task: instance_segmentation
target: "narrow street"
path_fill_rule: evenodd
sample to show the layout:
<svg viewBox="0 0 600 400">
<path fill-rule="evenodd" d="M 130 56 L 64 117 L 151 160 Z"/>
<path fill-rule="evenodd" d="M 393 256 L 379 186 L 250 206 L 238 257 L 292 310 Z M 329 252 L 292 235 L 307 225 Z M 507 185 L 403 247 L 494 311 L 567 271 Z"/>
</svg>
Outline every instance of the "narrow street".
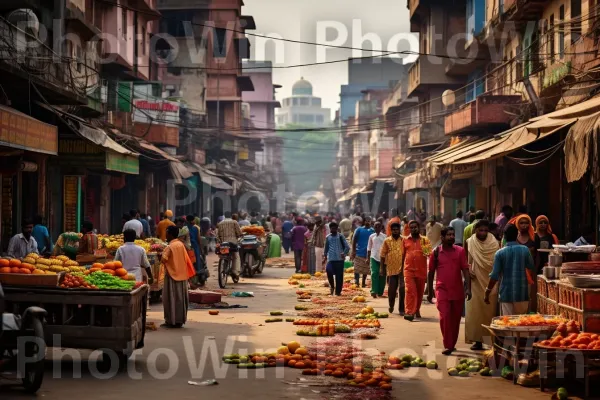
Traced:
<svg viewBox="0 0 600 400">
<path fill-rule="evenodd" d="M 60 364 L 48 363 L 45 381 L 37 396 L 49 400 L 63 400 L 78 393 L 85 394 L 86 399 L 93 400 L 136 398 L 175 398 L 183 400 L 211 396 L 222 400 L 245 398 L 318 399 L 336 398 L 335 389 L 330 393 L 326 387 L 305 387 L 287 384 L 283 381 L 297 382 L 302 376 L 300 371 L 287 368 L 277 368 L 258 370 L 241 370 L 221 362 L 223 354 L 233 353 L 273 351 L 283 342 L 295 340 L 303 344 L 319 339 L 298 337 L 291 323 L 265 323 L 270 311 L 279 310 L 289 317 L 297 316 L 294 307 L 297 303 L 295 292 L 286 282 L 293 270 L 278 268 L 266 268 L 262 276 L 251 279 L 242 279 L 235 289 L 254 292 L 255 298 L 224 297 L 222 301 L 249 307 L 240 309 L 221 310 L 218 316 L 210 316 L 206 310 L 191 310 L 188 315 L 189 321 L 183 330 L 160 329 L 146 334 L 146 346 L 129 362 L 127 370 L 112 376 L 101 376 L 97 371 L 88 369 L 88 353 L 82 352 L 82 360 L 73 364 L 67 359 Z M 424 304 L 422 321 L 410 323 L 402 319 L 396 314 L 381 320 L 383 328 L 378 340 L 362 341 L 362 346 L 400 355 L 413 352 L 426 360 L 436 360 L 440 366 L 437 371 L 418 368 L 390 372 L 394 376 L 392 398 L 429 399 L 442 399 L 468 397 L 482 399 L 548 399 L 551 393 L 542 394 L 536 389 L 527 389 L 500 378 L 474 376 L 470 378 L 458 378 L 447 376 L 446 369 L 456 363 L 456 359 L 475 355 L 460 340 L 456 357 L 447 358 L 441 355 L 441 340 L 435 306 Z M 1 387 L 0 398 L 7 400 L 29 398 L 18 388 Z M 160 305 L 153 305 L 147 317 L 158 325 L 162 324 L 162 310 Z M 368 304 L 380 312 L 387 312 L 387 299 L 371 299 Z M 219 386 L 202 387 L 189 385 L 188 380 L 199 382 L 215 378 Z M 216 280 L 216 273 L 212 272 L 211 280 Z M 81 366 L 81 376 L 77 375 Z"/>
</svg>

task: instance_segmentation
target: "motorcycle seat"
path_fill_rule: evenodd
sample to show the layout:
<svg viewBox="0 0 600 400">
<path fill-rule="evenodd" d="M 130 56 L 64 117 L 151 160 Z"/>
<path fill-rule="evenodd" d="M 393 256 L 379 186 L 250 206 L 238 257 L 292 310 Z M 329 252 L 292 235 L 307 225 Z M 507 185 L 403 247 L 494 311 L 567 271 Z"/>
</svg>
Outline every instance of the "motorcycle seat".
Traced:
<svg viewBox="0 0 600 400">
<path fill-rule="evenodd" d="M 4 331 L 16 331 L 20 330 L 21 326 L 21 317 L 15 315 L 13 314 L 6 313 L 2 314 L 2 326 Z"/>
</svg>

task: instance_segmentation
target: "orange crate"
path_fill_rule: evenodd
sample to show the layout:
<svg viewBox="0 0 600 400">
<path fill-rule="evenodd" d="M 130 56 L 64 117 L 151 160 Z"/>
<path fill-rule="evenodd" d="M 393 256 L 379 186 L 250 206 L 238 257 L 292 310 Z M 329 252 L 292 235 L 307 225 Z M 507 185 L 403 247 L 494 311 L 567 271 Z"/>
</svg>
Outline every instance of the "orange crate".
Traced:
<svg viewBox="0 0 600 400">
<path fill-rule="evenodd" d="M 549 281 L 548 283 L 547 281 L 548 297 L 549 299 L 555 301 L 555 302 L 559 302 L 559 292 L 557 283 L 553 281 Z"/>
</svg>

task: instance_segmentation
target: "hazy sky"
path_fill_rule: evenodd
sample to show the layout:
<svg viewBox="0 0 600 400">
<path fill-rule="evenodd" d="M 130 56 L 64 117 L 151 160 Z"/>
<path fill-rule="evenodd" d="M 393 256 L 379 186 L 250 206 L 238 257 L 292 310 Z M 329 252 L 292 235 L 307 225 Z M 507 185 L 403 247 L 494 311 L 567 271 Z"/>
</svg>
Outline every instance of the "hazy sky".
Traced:
<svg viewBox="0 0 600 400">
<path fill-rule="evenodd" d="M 321 43 L 327 40 L 332 41 L 340 34 L 347 32 L 347 40 L 341 45 L 368 49 L 373 47 L 369 41 L 361 43 L 359 39 L 359 25 L 362 29 L 362 36 L 372 32 L 381 40 L 383 49 L 387 50 L 391 39 L 398 34 L 410 32 L 406 0 L 374 0 L 370 1 L 358 0 L 244 0 L 243 14 L 253 16 L 258 29 L 247 32 L 271 36 L 277 35 L 287 39 Z M 274 82 L 283 86 L 278 92 L 278 100 L 291 95 L 291 86 L 302 77 L 313 83 L 314 95 L 323 98 L 324 107 L 331 108 L 331 119 L 338 108 L 340 86 L 347 83 L 347 63 L 341 63 L 282 69 L 274 69 Z M 312 45 L 280 42 L 268 41 L 265 46 L 261 38 L 249 36 L 252 44 L 252 58 L 258 60 L 271 60 L 277 66 L 313 63 L 319 58 L 323 61 L 322 55 L 317 55 L 325 48 Z M 345 59 L 353 55 L 352 50 L 327 48 L 325 56 L 327 61 Z M 318 37 L 318 26 L 333 26 L 327 30 L 327 35 Z M 407 41 L 401 41 L 395 50 L 399 51 L 408 48 Z M 363 52 L 363 56 L 373 55 L 369 52 Z"/>
</svg>

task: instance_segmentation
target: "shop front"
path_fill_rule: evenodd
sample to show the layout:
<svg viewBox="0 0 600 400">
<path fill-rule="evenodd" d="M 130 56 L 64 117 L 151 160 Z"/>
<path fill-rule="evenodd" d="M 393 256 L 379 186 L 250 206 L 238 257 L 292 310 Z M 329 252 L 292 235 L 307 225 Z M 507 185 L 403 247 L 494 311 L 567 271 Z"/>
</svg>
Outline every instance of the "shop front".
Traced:
<svg viewBox="0 0 600 400">
<path fill-rule="evenodd" d="M 105 233 L 117 231 L 121 224 L 122 213 L 137 207 L 137 198 L 135 190 L 139 167 L 138 154 L 120 145 L 108 137 L 103 130 L 78 121 L 75 126 L 60 132 L 59 155 L 49 166 L 49 185 L 48 192 L 52 199 L 50 224 L 51 230 L 56 236 L 59 232 L 79 232 L 83 221 L 91 221 L 97 231 Z"/>
<path fill-rule="evenodd" d="M 57 127 L 43 122 L 6 106 L 0 106 L 0 172 L 1 191 L 0 204 L 0 227 L 2 246 L 2 250 L 6 250 L 10 237 L 20 231 L 21 222 L 25 219 L 31 219 L 37 215 L 46 216 L 48 204 L 46 193 L 46 164 L 48 157 L 57 154 L 58 144 L 58 138 Z"/>
</svg>

